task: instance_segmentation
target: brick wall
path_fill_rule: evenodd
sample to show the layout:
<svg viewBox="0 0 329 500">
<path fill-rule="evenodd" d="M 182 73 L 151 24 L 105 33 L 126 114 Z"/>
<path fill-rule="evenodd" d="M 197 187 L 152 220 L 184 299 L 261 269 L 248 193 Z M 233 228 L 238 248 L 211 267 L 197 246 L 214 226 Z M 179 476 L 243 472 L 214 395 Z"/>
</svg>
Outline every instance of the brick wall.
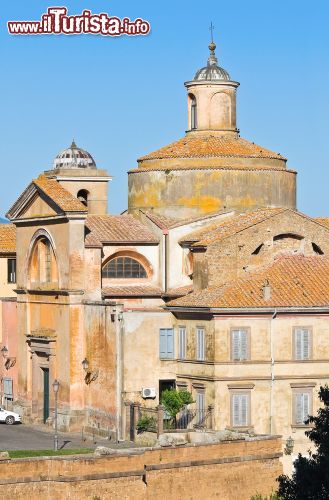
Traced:
<svg viewBox="0 0 329 500">
<path fill-rule="evenodd" d="M 190 500 L 219 498 L 223 500 L 249 500 L 251 496 L 257 492 L 267 494 L 276 489 L 276 477 L 283 471 L 279 459 L 281 447 L 281 439 L 276 437 L 245 441 L 229 442 L 199 446 L 188 446 L 172 448 L 122 451 L 117 455 L 105 457 L 67 457 L 43 459 L 18 459 L 2 463 L 0 470 L 0 498 L 31 499 L 45 498 L 52 500 L 61 500 L 65 498 L 98 500 L 117 499 L 169 499 Z"/>
</svg>

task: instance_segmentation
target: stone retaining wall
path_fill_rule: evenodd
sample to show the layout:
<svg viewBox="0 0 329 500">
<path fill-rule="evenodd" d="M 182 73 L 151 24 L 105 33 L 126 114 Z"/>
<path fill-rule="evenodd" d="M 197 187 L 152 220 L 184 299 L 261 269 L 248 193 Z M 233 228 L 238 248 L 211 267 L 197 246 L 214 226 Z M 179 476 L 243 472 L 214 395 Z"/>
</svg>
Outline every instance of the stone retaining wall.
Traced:
<svg viewBox="0 0 329 500">
<path fill-rule="evenodd" d="M 249 500 L 251 496 L 257 492 L 268 494 L 277 487 L 275 479 L 283 471 L 279 458 L 281 454 L 281 439 L 277 437 L 265 438 L 258 438 L 247 441 L 236 441 L 198 446 L 191 445 L 173 448 L 120 450 L 109 456 L 101 457 L 78 456 L 74 457 L 19 459 L 2 462 L 0 468 L 0 497 L 30 500 L 46 498 L 50 500 L 75 499 L 105 500 L 126 499 L 168 499 L 191 500 L 219 498 L 223 500 Z"/>
</svg>

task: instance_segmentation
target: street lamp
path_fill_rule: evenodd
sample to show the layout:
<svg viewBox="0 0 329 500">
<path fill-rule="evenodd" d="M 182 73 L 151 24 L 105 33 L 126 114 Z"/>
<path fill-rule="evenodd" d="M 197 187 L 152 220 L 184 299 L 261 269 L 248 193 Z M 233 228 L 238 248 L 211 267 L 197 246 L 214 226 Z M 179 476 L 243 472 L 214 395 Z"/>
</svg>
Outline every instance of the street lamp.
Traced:
<svg viewBox="0 0 329 500">
<path fill-rule="evenodd" d="M 56 378 L 52 385 L 55 397 L 55 424 L 54 443 L 54 450 L 57 451 L 58 451 L 58 439 L 57 420 L 57 402 L 58 392 L 60 384 L 58 380 Z"/>
<path fill-rule="evenodd" d="M 291 455 L 293 451 L 294 445 L 294 439 L 290 436 L 289 436 L 286 442 L 286 447 L 285 445 L 284 453 L 287 455 Z"/>
</svg>

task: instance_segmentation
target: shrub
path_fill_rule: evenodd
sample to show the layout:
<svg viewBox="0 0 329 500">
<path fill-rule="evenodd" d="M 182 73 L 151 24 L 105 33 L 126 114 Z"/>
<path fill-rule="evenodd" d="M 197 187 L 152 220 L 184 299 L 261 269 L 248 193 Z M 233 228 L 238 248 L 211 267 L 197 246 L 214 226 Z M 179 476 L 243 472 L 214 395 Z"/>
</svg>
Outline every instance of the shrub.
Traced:
<svg viewBox="0 0 329 500">
<path fill-rule="evenodd" d="M 163 392 L 162 395 L 161 401 L 167 413 L 175 420 L 177 414 L 181 411 L 184 406 L 190 404 L 194 402 L 191 393 L 187 391 L 178 391 L 175 389 L 168 389 Z"/>
<path fill-rule="evenodd" d="M 138 431 L 141 432 L 149 430 L 155 427 L 156 425 L 156 421 L 154 417 L 150 417 L 146 415 L 143 415 L 138 421 L 136 426 Z"/>
<path fill-rule="evenodd" d="M 305 432 L 306 436 L 314 443 L 316 449 L 315 453 L 309 452 L 309 457 L 304 457 L 300 453 L 294 463 L 294 471 L 291 478 L 285 475 L 281 475 L 278 479 L 279 485 L 278 495 L 284 500 L 328 500 L 329 496 L 329 392 L 329 386 L 320 387 L 319 398 L 323 405 L 318 411 L 316 416 L 310 416 L 306 423 L 314 425 L 311 429 Z"/>
</svg>

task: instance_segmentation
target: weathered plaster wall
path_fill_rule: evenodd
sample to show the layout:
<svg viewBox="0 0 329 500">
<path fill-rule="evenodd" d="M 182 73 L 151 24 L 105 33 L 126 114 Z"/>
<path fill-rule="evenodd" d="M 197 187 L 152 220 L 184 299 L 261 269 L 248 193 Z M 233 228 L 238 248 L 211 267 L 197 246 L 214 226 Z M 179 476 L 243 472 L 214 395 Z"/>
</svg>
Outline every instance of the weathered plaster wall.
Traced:
<svg viewBox="0 0 329 500">
<path fill-rule="evenodd" d="M 172 324 L 172 318 L 170 313 L 166 312 L 154 312 L 150 311 L 133 311 L 124 313 L 124 385 L 125 399 L 135 401 L 141 401 L 141 392 L 143 387 L 151 387 L 156 389 L 157 395 L 155 400 L 146 400 L 145 403 L 154 406 L 159 403 L 158 391 L 159 387 L 159 380 L 176 379 L 176 360 L 161 360 L 159 354 L 159 332 L 160 328 L 171 328 Z M 176 335 L 175 358 L 177 354 L 177 337 Z"/>
<path fill-rule="evenodd" d="M 8 278 L 7 267 L 7 262 L 9 257 L 5 256 L 1 256 L 0 259 L 0 297 L 15 297 L 16 293 L 14 292 L 14 288 L 16 288 L 16 284 L 14 283 L 8 283 L 7 278 Z"/>
<path fill-rule="evenodd" d="M 187 330 L 187 353 L 186 360 L 177 362 L 177 380 L 181 383 L 185 382 L 187 389 L 196 394 L 195 383 L 204 385 L 206 405 L 214 404 L 215 429 L 223 429 L 231 426 L 231 390 L 250 390 L 251 403 L 250 408 L 250 424 L 257 434 L 272 433 L 282 435 L 284 444 L 290 435 L 295 439 L 294 457 L 284 455 L 284 463 L 285 471 L 290 473 L 293 459 L 299 452 L 306 454 L 310 446 L 310 442 L 304 433 L 307 427 L 293 425 L 293 391 L 296 386 L 311 388 L 313 394 L 312 401 L 314 415 L 319 407 L 318 393 L 320 386 L 329 383 L 327 366 L 329 361 L 329 348 L 327 340 L 327 316 L 306 315 L 279 315 L 273 320 L 271 314 L 262 316 L 218 316 L 214 319 L 195 319 L 181 315 L 175 322 L 175 330 L 178 331 L 178 326 L 185 326 Z M 245 328 L 250 330 L 250 360 L 238 362 L 231 359 L 231 328 Z M 312 331 L 312 355 L 310 360 L 296 361 L 293 355 L 293 331 L 295 327 L 310 327 Z M 204 326 L 206 334 L 206 358 L 204 362 L 197 361 L 195 351 L 197 326 Z M 272 418 L 271 415 L 271 390 L 272 392 Z M 272 354 L 271 351 L 271 334 L 272 336 Z M 271 357 L 274 363 L 272 368 Z"/>
<path fill-rule="evenodd" d="M 8 351 L 8 355 L 11 361 L 11 362 L 7 367 L 6 364 L 7 359 L 4 359 L 1 355 L 1 377 L 10 377 L 13 381 L 13 394 L 16 398 L 17 390 L 18 375 L 17 352 L 18 345 L 17 332 L 17 309 L 16 298 L 12 297 L 13 298 L 3 298 L 0 302 L 0 315 L 2 335 L 1 344 L 7 347 Z"/>
<path fill-rule="evenodd" d="M 175 218 L 182 218 L 207 214 L 225 209 L 247 210 L 268 206 L 274 206 L 296 208 L 296 198 L 295 173 L 284 170 L 260 170 L 208 169 L 199 158 L 199 169 L 176 170 L 168 164 L 168 170 L 158 170 L 154 169 L 130 172 L 129 177 L 129 196 L 128 205 L 130 214 L 139 209 L 153 210 L 157 213 Z"/>
</svg>

